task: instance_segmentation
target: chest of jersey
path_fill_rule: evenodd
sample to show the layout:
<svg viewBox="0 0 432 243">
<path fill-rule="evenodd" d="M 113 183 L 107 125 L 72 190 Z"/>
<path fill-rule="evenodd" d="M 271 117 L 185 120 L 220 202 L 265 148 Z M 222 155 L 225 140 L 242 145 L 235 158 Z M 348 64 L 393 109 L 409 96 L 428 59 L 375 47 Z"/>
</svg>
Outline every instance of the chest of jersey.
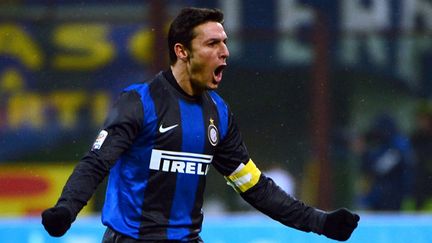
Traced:
<svg viewBox="0 0 432 243">
<path fill-rule="evenodd" d="M 154 143 L 149 168 L 152 170 L 157 170 L 167 172 L 203 175 L 207 174 L 215 149 L 220 139 L 218 124 L 219 117 L 215 106 L 210 97 L 204 96 L 200 99 L 192 100 L 186 98 L 171 90 L 163 89 L 159 96 L 155 94 L 153 98 L 156 117 L 152 122 L 156 129 Z"/>
</svg>

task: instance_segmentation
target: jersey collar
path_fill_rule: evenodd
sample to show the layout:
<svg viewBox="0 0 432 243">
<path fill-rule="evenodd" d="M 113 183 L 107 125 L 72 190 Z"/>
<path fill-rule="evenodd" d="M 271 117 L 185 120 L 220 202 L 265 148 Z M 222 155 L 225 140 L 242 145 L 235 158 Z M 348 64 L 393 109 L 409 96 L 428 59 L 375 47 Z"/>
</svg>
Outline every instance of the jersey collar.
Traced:
<svg viewBox="0 0 432 243">
<path fill-rule="evenodd" d="M 186 93 L 180 86 L 177 82 L 173 74 L 171 69 L 162 72 L 163 75 L 170 85 L 183 95 L 186 99 L 194 101 L 198 101 L 202 99 L 202 96 L 193 96 Z"/>
</svg>

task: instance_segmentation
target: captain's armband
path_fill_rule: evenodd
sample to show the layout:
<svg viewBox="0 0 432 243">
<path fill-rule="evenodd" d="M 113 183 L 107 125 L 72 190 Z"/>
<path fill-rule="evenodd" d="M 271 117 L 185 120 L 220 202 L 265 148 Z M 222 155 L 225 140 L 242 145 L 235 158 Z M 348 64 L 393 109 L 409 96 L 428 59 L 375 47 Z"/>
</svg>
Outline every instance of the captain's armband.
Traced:
<svg viewBox="0 0 432 243">
<path fill-rule="evenodd" d="M 245 192 L 251 188 L 258 183 L 261 173 L 261 172 L 256 166 L 252 160 L 251 159 L 245 164 L 241 163 L 237 169 L 230 175 L 229 176 L 225 176 L 225 180 L 226 178 L 228 184 L 233 187 L 236 192 L 240 193 Z"/>
</svg>

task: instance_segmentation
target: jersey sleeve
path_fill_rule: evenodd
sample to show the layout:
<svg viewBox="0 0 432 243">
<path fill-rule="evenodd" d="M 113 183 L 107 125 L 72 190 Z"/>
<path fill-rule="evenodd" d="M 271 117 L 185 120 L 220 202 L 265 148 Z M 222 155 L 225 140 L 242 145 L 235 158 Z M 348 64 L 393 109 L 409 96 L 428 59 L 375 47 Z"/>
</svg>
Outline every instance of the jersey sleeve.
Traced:
<svg viewBox="0 0 432 243">
<path fill-rule="evenodd" d="M 303 231 L 321 234 L 323 229 L 326 218 L 326 213 L 313 207 L 309 206 L 285 192 L 270 178 L 265 176 L 254 163 L 250 157 L 242 138 L 238 127 L 231 112 L 227 108 L 228 114 L 228 126 L 226 134 L 217 148 L 214 158 L 214 166 L 225 178 L 228 184 L 246 201 L 255 208 L 273 219 L 278 221 L 287 226 Z"/>
<path fill-rule="evenodd" d="M 229 175 L 237 169 L 239 165 L 247 163 L 249 160 L 249 154 L 243 140 L 233 115 L 227 107 L 227 127 L 225 136 L 221 139 L 221 143 L 216 147 L 213 163 L 214 166 L 218 172 L 225 176 Z"/>
<path fill-rule="evenodd" d="M 326 212 L 317 209 L 307 205 L 303 202 L 295 198 L 284 191 L 270 178 L 266 176 L 262 173 L 257 183 L 252 187 L 250 189 L 240 193 L 242 198 L 255 208 L 273 219 L 278 221 L 287 226 L 306 232 L 313 232 L 318 234 L 322 234 L 325 220 L 327 216 Z"/>
<path fill-rule="evenodd" d="M 102 129 L 92 147 L 81 160 L 77 164 L 65 185 L 56 206 L 62 206 L 68 208 L 71 212 L 74 219 L 94 193 L 97 187 L 108 174 L 110 169 L 115 163 L 122 153 L 129 148 L 142 128 L 143 120 L 143 106 L 141 102 L 140 95 L 135 91 L 123 92 L 115 103 L 107 117 Z"/>
</svg>

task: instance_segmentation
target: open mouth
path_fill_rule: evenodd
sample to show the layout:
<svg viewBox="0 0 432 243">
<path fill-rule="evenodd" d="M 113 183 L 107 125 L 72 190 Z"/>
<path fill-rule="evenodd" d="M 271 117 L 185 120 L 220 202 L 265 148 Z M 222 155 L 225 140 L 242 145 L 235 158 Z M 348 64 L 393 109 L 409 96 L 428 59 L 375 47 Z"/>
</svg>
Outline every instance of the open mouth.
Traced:
<svg viewBox="0 0 432 243">
<path fill-rule="evenodd" d="M 215 79 L 215 81 L 219 82 L 220 80 L 221 82 L 222 76 L 223 71 L 227 65 L 225 64 L 219 66 L 215 69 L 214 73 Z"/>
<path fill-rule="evenodd" d="M 217 76 L 222 73 L 223 69 L 227 66 L 225 65 L 220 65 L 222 66 L 218 66 L 215 70 L 214 72 L 216 76 Z"/>
</svg>

